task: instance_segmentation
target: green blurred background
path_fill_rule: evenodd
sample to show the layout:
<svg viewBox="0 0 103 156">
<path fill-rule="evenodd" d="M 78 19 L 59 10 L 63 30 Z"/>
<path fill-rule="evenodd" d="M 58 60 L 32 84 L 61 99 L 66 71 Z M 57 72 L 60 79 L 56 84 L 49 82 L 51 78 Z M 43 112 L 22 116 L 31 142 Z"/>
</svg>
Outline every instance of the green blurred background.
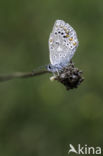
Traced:
<svg viewBox="0 0 103 156">
<path fill-rule="evenodd" d="M 29 0 L 1 0 L 0 3 L 0 73 L 10 73 L 19 71 L 23 72 L 27 72 L 40 66 L 49 63 L 48 38 L 56 19 L 62 19 L 72 25 L 77 32 L 80 43 L 72 62 L 75 62 L 75 66 L 80 68 L 84 73 L 85 81 L 80 85 L 78 89 L 67 91 L 64 86 L 56 82 L 50 82 L 48 74 L 42 76 L 26 79 L 7 81 L 9 82 L 0 83 L 0 156 L 51 156 L 67 156 L 68 154 L 69 144 L 73 144 L 76 148 L 78 144 L 92 146 L 99 146 L 103 147 L 103 72 L 103 1 L 101 0 Z"/>
</svg>

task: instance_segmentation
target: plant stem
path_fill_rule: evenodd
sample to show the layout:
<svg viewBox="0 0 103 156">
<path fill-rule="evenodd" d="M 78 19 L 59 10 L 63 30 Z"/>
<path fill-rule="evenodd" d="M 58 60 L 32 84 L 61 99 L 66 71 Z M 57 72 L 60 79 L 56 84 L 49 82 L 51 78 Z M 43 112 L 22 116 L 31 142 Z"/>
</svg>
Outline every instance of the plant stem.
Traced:
<svg viewBox="0 0 103 156">
<path fill-rule="evenodd" d="M 11 74 L 5 75 L 0 75 L 0 82 L 6 81 L 19 78 L 28 78 L 41 75 L 48 73 L 51 73 L 49 71 L 45 70 L 41 70 L 39 71 L 34 71 L 25 73 L 21 72 L 16 72 Z"/>
</svg>

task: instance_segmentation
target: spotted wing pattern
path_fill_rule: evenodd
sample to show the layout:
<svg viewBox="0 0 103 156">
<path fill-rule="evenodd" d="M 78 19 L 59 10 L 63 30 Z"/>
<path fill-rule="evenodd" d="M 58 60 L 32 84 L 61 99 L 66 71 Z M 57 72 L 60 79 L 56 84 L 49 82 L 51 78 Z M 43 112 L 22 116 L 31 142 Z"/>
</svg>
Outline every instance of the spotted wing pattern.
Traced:
<svg viewBox="0 0 103 156">
<path fill-rule="evenodd" d="M 78 40 L 77 35 L 74 29 L 67 23 L 66 23 L 62 20 L 56 20 L 55 25 L 54 23 L 53 29 L 50 35 L 49 40 L 49 45 L 50 57 L 50 61 L 53 66 L 58 65 L 62 65 L 64 68 L 69 63 L 75 52 L 77 48 L 79 43 Z"/>
</svg>

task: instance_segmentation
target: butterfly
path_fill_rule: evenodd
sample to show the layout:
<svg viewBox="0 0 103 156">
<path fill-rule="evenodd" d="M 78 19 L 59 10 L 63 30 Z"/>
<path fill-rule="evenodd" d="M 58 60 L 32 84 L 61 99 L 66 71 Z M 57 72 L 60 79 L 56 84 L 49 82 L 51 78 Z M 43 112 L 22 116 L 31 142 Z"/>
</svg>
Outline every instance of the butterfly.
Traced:
<svg viewBox="0 0 103 156">
<path fill-rule="evenodd" d="M 74 55 L 79 44 L 79 43 L 76 32 L 70 25 L 62 20 L 56 20 L 56 22 L 54 24 L 52 32 L 50 33 L 49 42 L 49 49 L 50 63 L 52 63 L 47 66 L 47 68 L 48 70 L 54 73 L 57 72 L 61 71 L 63 68 L 69 65 L 70 61 Z"/>
</svg>

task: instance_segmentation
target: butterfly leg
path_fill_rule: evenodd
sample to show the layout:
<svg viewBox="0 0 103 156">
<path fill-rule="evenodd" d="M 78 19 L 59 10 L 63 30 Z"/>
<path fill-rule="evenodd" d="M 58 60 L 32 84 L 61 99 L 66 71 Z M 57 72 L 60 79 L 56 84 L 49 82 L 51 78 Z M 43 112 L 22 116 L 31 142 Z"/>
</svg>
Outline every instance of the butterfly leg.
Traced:
<svg viewBox="0 0 103 156">
<path fill-rule="evenodd" d="M 57 76 L 61 75 L 60 74 L 58 69 L 56 69 Z M 55 73 L 54 72 L 54 74 L 55 74 Z"/>
</svg>

